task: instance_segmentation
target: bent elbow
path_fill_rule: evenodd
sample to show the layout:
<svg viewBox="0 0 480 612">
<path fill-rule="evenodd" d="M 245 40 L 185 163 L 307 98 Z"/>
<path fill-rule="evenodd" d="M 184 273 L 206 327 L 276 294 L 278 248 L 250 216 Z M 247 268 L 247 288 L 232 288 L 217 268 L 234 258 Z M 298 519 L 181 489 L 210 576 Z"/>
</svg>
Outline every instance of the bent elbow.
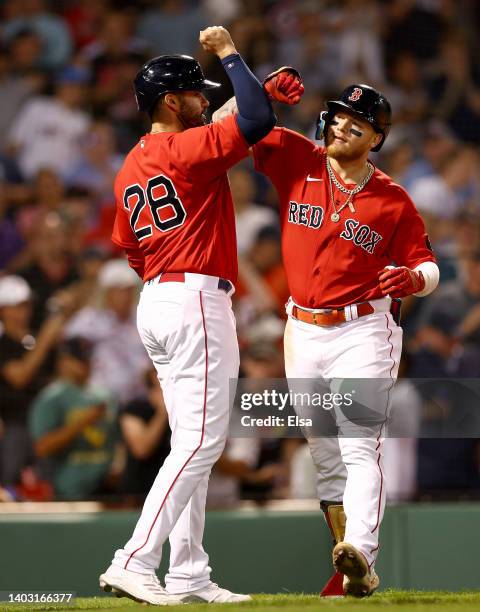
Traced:
<svg viewBox="0 0 480 612">
<path fill-rule="evenodd" d="M 276 125 L 277 117 L 271 108 L 270 111 L 263 114 L 255 118 L 255 120 L 249 120 L 240 115 L 237 116 L 238 125 L 249 146 L 252 146 L 264 138 L 273 128 Z"/>
<path fill-rule="evenodd" d="M 254 142 L 258 142 L 261 140 L 270 133 L 270 132 L 275 126 L 277 122 L 277 118 L 273 110 L 266 119 L 259 127 L 258 131 L 256 135 L 256 141 Z M 253 144 L 255 143 L 250 143 Z"/>
</svg>

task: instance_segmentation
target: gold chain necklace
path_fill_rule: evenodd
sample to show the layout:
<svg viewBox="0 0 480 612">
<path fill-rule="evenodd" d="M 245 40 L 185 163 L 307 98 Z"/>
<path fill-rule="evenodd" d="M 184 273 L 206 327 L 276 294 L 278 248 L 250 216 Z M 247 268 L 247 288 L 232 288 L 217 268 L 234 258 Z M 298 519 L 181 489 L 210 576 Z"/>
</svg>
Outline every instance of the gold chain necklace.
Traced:
<svg viewBox="0 0 480 612">
<path fill-rule="evenodd" d="M 331 201 L 334 211 L 330 217 L 332 222 L 338 222 L 340 219 L 340 212 L 348 205 L 352 213 L 354 213 L 355 209 L 353 205 L 353 197 L 363 189 L 370 179 L 374 171 L 374 167 L 371 163 L 367 161 L 368 171 L 361 183 L 358 184 L 354 189 L 350 190 L 345 187 L 337 180 L 329 161 L 328 156 L 326 156 L 326 165 L 329 178 L 329 187 Z M 344 193 L 349 194 L 346 200 L 339 209 L 336 208 L 333 190 L 333 186 L 333 182 L 337 188 Z"/>
</svg>

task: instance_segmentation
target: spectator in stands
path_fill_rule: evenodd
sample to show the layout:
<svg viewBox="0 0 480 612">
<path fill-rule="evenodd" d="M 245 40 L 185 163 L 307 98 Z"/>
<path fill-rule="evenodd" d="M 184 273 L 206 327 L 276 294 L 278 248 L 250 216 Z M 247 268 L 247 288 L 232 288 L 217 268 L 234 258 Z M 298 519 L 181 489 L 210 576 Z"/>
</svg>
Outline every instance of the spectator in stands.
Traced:
<svg viewBox="0 0 480 612">
<path fill-rule="evenodd" d="M 279 232 L 276 227 L 267 226 L 261 229 L 258 233 L 255 241 L 248 254 L 249 261 L 253 267 L 260 276 L 268 289 L 274 297 L 276 310 L 279 316 L 285 317 L 284 307 L 289 296 L 289 291 L 281 258 L 281 249 Z"/>
<path fill-rule="evenodd" d="M 443 123 L 436 120 L 432 120 L 427 123 L 423 129 L 419 131 L 420 139 L 420 153 L 405 173 L 402 179 L 402 185 L 410 192 L 414 182 L 424 177 L 431 176 L 439 172 L 440 170 L 457 151 L 459 144 L 451 130 Z"/>
<path fill-rule="evenodd" d="M 400 141 L 408 140 L 415 142 L 419 127 L 424 118 L 429 116 L 428 98 L 418 63 L 410 51 L 406 50 L 396 54 L 389 67 L 390 82 L 385 88 L 385 93 L 392 106 L 393 111 L 392 128 L 389 138 L 389 151 Z"/>
<path fill-rule="evenodd" d="M 417 493 L 417 451 L 422 415 L 422 398 L 413 381 L 408 378 L 410 359 L 408 353 L 404 351 L 399 368 L 399 378 L 392 391 L 392 401 L 383 452 L 387 497 L 388 501 L 408 501 L 414 499 Z"/>
<path fill-rule="evenodd" d="M 69 27 L 76 49 L 81 49 L 96 39 L 101 26 L 102 21 L 108 9 L 109 0 L 76 0 L 76 3 L 69 3 L 64 12 L 64 17 Z"/>
<path fill-rule="evenodd" d="M 10 50 L 0 48 L 0 98 L 2 101 L 2 112 L 0 115 L 0 149 L 3 150 L 7 142 L 6 138 L 10 127 L 16 115 L 21 107 L 28 97 L 37 91 L 42 81 L 38 79 L 39 73 L 32 74 L 23 70 L 13 69 L 14 58 L 12 58 Z M 28 35 L 24 34 L 22 40 Z"/>
<path fill-rule="evenodd" d="M 11 275 L 0 278 L 0 419 L 3 423 L 4 430 L 0 446 L 0 483 L 11 485 L 17 482 L 21 471 L 31 458 L 31 447 L 26 424 L 30 405 L 37 392 L 48 381 L 51 374 L 51 352 L 58 342 L 69 313 L 69 307 L 65 302 L 65 309 L 48 318 L 39 329 L 37 334 L 33 335 L 30 326 L 32 311 L 32 291 L 26 281 L 18 276 Z"/>
<path fill-rule="evenodd" d="M 65 330 L 68 337 L 81 335 L 93 343 L 93 357 L 91 377 L 91 384 L 103 384 L 121 404 L 140 395 L 144 389 L 144 372 L 149 362 L 146 352 L 139 337 L 136 325 L 136 306 L 138 294 L 139 280 L 136 274 L 128 265 L 127 260 L 120 259 L 107 261 L 99 272 L 98 285 L 102 295 L 102 305 L 97 307 L 88 305 L 81 309 L 71 320 Z"/>
<path fill-rule="evenodd" d="M 62 176 L 67 174 L 80 157 L 80 141 L 89 128 L 90 120 L 83 108 L 87 94 L 88 72 L 83 68 L 70 66 L 61 70 L 55 81 L 55 93 L 53 97 L 42 96 L 31 98 L 18 113 L 11 127 L 9 134 L 10 149 L 17 157 L 20 168 L 25 178 L 30 179 L 47 164 Z"/>
<path fill-rule="evenodd" d="M 114 200 L 113 187 L 114 179 L 122 163 L 123 158 L 116 152 L 114 131 L 111 124 L 106 121 L 96 121 L 91 127 L 83 142 L 82 157 L 71 169 L 65 180 L 66 184 L 70 186 L 85 189 L 98 204 L 106 201 L 110 203 Z"/>
<path fill-rule="evenodd" d="M 336 22 L 336 35 L 338 42 L 338 59 L 336 63 L 336 68 L 346 82 L 374 82 L 378 88 L 384 81 L 384 70 L 380 35 L 382 27 L 382 13 L 377 2 L 373 0 L 347 0 L 340 5 Z"/>
<path fill-rule="evenodd" d="M 134 36 L 135 23 L 130 12 L 123 10 L 110 11 L 104 14 L 96 39 L 82 49 L 81 58 L 91 67 L 94 86 L 92 93 L 92 103 L 96 112 L 106 116 L 109 108 L 113 104 L 118 104 L 120 100 L 127 101 L 127 92 L 123 90 L 128 88 L 124 73 L 124 66 L 126 62 L 134 60 L 138 69 L 145 58 L 143 51 L 145 46 L 143 42 Z"/>
<path fill-rule="evenodd" d="M 270 497 L 276 498 L 285 496 L 288 490 L 290 481 L 290 461 L 293 454 L 290 449 L 297 447 L 297 442 L 293 438 L 289 438 L 285 428 L 280 428 L 277 437 L 270 431 L 266 437 L 261 437 L 261 433 L 257 431 L 256 447 L 252 448 L 252 457 L 249 463 L 249 470 L 240 481 L 241 495 L 244 499 L 253 499 L 259 502 L 265 501 Z M 254 390 L 257 385 L 259 390 L 267 387 L 277 379 L 284 379 L 284 372 L 283 353 L 274 342 L 268 341 L 259 338 L 248 346 L 242 354 L 241 371 L 246 380 L 244 389 Z M 267 405 L 260 408 L 260 415 L 265 416 L 272 413 L 272 407 Z M 286 382 L 281 390 L 285 393 L 288 389 Z"/>
<path fill-rule="evenodd" d="M 11 73 L 17 75 L 24 77 L 38 75 L 39 69 L 41 50 L 42 52 L 42 42 L 38 35 L 32 30 L 20 30 L 16 35 L 11 38 L 8 45 L 8 54 Z"/>
<path fill-rule="evenodd" d="M 467 336 L 470 342 L 480 344 L 480 328 L 468 323 L 473 311 L 477 311 L 480 300 L 480 251 L 477 246 L 475 250 L 465 252 L 462 258 L 463 268 L 461 277 L 442 286 L 426 301 L 421 313 L 418 329 L 418 340 L 421 347 L 428 353 L 434 355 L 445 364 L 454 356 L 454 350 L 460 339 Z M 422 375 L 421 371 L 418 375 Z"/>
<path fill-rule="evenodd" d="M 170 451 L 170 431 L 166 409 L 156 371 L 153 367 L 149 367 L 145 374 L 146 384 L 146 392 L 144 396 L 138 397 L 127 403 L 121 410 L 119 416 L 120 429 L 127 449 L 127 461 L 120 488 L 121 492 L 135 497 L 138 502 L 142 502 L 150 489 L 165 459 Z"/>
<path fill-rule="evenodd" d="M 433 115 L 448 124 L 458 138 L 469 143 L 480 144 L 480 72 L 476 63 L 472 62 L 472 57 L 463 33 L 454 32 L 443 38 L 438 65 L 438 72 L 429 85 L 429 91 L 431 111 Z"/>
<path fill-rule="evenodd" d="M 38 228 L 47 214 L 52 211 L 58 213 L 62 212 L 66 194 L 64 185 L 59 176 L 53 169 L 46 167 L 40 168 L 31 184 L 31 196 L 30 201 L 24 204 L 18 211 L 16 218 L 17 224 L 23 236 L 26 241 L 34 241 Z"/>
<path fill-rule="evenodd" d="M 182 0 L 154 0 L 152 8 L 144 12 L 140 19 L 137 34 L 145 43 L 150 50 L 152 55 L 159 55 L 163 53 L 180 53 L 194 55 L 198 50 L 198 32 L 207 26 L 207 17 L 200 2 L 194 8 Z M 235 41 L 238 39 L 231 33 Z"/>
<path fill-rule="evenodd" d="M 6 19 L 2 29 L 2 39 L 7 43 L 20 32 L 27 29 L 36 32 L 42 43 L 41 64 L 43 68 L 50 70 L 59 68 L 69 60 L 72 49 L 72 42 L 68 27 L 64 19 L 49 10 L 46 0 L 24 0 L 20 3 L 15 0 L 7 0 L 5 10 Z M 13 5 L 21 5 L 19 11 Z"/>
<path fill-rule="evenodd" d="M 9 213 L 5 194 L 3 181 L 0 181 L 0 270 L 4 270 L 8 265 L 22 250 L 24 246 L 24 241 L 20 231 L 14 219 Z"/>
<path fill-rule="evenodd" d="M 79 297 L 79 309 L 86 306 L 101 307 L 101 297 L 98 291 L 98 277 L 101 269 L 108 258 L 108 253 L 101 247 L 96 245 L 92 245 L 84 248 L 78 257 L 77 264 L 77 270 L 79 275 L 79 279 L 77 284 Z"/>
<path fill-rule="evenodd" d="M 478 163 L 478 157 L 473 148 L 464 147 L 459 149 L 440 165 L 438 174 L 432 174 L 418 179 L 411 184 L 410 194 L 420 212 L 434 215 L 441 218 L 453 218 L 465 211 L 469 204 L 468 196 L 473 192 L 475 181 L 475 170 Z"/>
<path fill-rule="evenodd" d="M 233 198 L 235 211 L 237 242 L 237 246 L 239 255 L 243 255 L 251 249 L 260 230 L 265 227 L 278 225 L 277 215 L 272 209 L 264 206 L 260 206 L 254 202 L 255 192 L 255 185 L 251 172 L 245 167 L 239 165 L 229 171 L 229 180 Z"/>
<path fill-rule="evenodd" d="M 212 470 L 207 495 L 207 508 L 211 510 L 237 509 L 242 500 L 242 487 L 246 486 L 256 491 L 260 488 L 264 491 L 265 487 L 270 491 L 274 485 L 276 480 L 282 473 L 282 468 L 275 464 L 270 464 L 257 468 L 261 450 L 261 439 L 252 437 L 247 438 L 233 437 L 228 439 L 224 451 Z"/>
<path fill-rule="evenodd" d="M 447 26 L 446 21 L 440 13 L 439 9 L 443 3 L 421 2 L 414 0 L 392 0 L 385 4 L 385 48 L 386 61 L 389 62 L 394 54 L 400 50 L 409 50 L 419 62 L 432 62 L 437 58 L 442 36 Z"/>
<path fill-rule="evenodd" d="M 60 291 L 70 287 L 78 278 L 75 266 L 75 262 L 72 256 L 69 230 L 68 226 L 56 212 L 50 212 L 37 222 L 36 232 L 31 238 L 31 242 L 27 247 L 28 265 L 19 269 L 17 273 L 26 280 L 32 289 L 36 300 L 32 320 L 32 328 L 36 330 L 52 309 L 56 308 L 55 300 L 49 301 L 52 297 Z"/>
<path fill-rule="evenodd" d="M 45 475 L 50 476 L 57 497 L 63 499 L 87 499 L 101 492 L 112 461 L 117 434 L 113 400 L 106 389 L 87 385 L 90 376 L 92 347 L 86 339 L 79 337 L 74 337 L 62 343 L 59 350 L 56 380 L 46 387 L 34 401 L 30 418 L 30 429 L 34 442 L 35 451 Z"/>
</svg>

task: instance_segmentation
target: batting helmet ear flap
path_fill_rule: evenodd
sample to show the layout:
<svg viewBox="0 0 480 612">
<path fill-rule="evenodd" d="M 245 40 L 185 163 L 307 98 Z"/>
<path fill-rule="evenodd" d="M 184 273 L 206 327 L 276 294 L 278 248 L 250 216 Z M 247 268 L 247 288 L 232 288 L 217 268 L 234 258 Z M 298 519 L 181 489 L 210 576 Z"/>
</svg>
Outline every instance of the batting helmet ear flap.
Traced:
<svg viewBox="0 0 480 612">
<path fill-rule="evenodd" d="M 329 111 L 322 111 L 319 115 L 317 119 L 317 125 L 315 135 L 315 140 L 321 140 L 324 138 L 327 126 L 326 124 L 328 119 Z"/>
</svg>

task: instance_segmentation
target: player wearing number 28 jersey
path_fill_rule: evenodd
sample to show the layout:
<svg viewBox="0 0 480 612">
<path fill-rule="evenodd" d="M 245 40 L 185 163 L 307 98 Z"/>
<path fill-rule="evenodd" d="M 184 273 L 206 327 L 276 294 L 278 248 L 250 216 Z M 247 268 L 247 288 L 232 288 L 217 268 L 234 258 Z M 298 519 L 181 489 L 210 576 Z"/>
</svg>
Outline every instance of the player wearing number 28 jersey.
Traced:
<svg viewBox="0 0 480 612">
<path fill-rule="evenodd" d="M 131 264 L 146 282 L 164 271 L 200 273 L 227 279 L 234 283 L 237 277 L 237 263 L 234 213 L 226 170 L 247 155 L 247 145 L 234 117 L 230 116 L 220 123 L 199 127 L 176 133 L 164 132 L 146 134 L 128 155 L 115 183 L 115 193 L 118 206 L 113 235 L 113 241 L 125 248 Z"/>
<path fill-rule="evenodd" d="M 206 80 L 197 61 L 187 56 L 162 56 L 149 61 L 136 76 L 135 87 L 139 109 L 149 112 L 153 130 L 142 138 L 127 157 L 115 183 L 117 211 L 112 240 L 124 247 L 130 264 L 145 281 L 136 316 L 140 337 L 158 373 L 172 432 L 171 449 L 148 495 L 139 520 L 129 541 L 116 551 L 110 567 L 100 578 L 100 587 L 156 606 L 187 601 L 214 602 L 236 602 L 251 599 L 246 595 L 235 594 L 211 582 L 208 556 L 202 546 L 207 488 L 210 472 L 223 450 L 228 431 L 231 402 L 230 386 L 238 376 L 239 354 L 230 296 L 237 276 L 237 263 L 234 213 L 226 170 L 248 154 L 248 148 L 269 133 L 276 121 L 270 103 L 262 87 L 238 55 L 228 32 L 223 27 L 210 27 L 199 34 L 204 49 L 219 56 L 236 92 L 239 114 L 214 125 L 205 125 L 204 113 L 209 103 L 201 91 L 218 85 Z M 156 575 L 161 559 L 163 543 L 170 538 L 170 563 L 164 589 Z"/>
</svg>

